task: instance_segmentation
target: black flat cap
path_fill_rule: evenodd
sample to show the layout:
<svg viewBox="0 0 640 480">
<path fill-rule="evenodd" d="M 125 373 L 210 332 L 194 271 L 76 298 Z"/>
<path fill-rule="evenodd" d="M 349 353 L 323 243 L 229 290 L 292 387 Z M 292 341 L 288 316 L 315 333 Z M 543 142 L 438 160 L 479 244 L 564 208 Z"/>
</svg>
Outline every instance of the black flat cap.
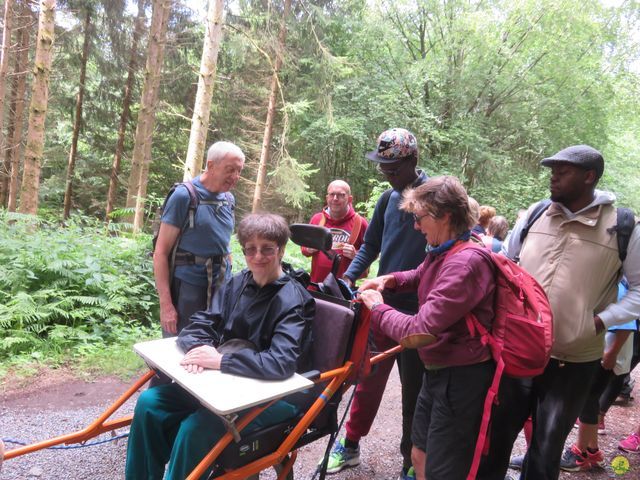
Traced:
<svg viewBox="0 0 640 480">
<path fill-rule="evenodd" d="M 576 145 L 563 149 L 552 156 L 544 159 L 539 164 L 548 167 L 558 163 L 569 163 L 586 170 L 595 170 L 598 179 L 602 176 L 604 169 L 604 162 L 602 154 L 597 150 L 590 146 L 586 145 Z"/>
</svg>

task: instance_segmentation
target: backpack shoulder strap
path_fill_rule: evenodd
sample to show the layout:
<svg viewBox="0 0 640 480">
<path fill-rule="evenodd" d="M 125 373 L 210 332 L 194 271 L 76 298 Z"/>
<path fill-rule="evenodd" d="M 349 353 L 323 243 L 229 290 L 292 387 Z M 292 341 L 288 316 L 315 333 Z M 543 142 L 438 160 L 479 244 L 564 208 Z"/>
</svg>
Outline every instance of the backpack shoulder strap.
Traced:
<svg viewBox="0 0 640 480">
<path fill-rule="evenodd" d="M 478 249 L 482 251 L 486 251 L 487 250 L 480 241 L 480 242 L 479 242 L 472 239 L 458 243 L 445 252 L 445 259 L 456 253 L 457 253 L 465 249 L 472 248 Z"/>
<path fill-rule="evenodd" d="M 533 225 L 542 215 L 549 207 L 552 203 L 550 199 L 544 199 L 537 204 L 534 208 L 529 216 L 528 215 L 527 221 L 520 233 L 520 243 L 522 244 L 528 234 L 530 229 Z"/>
<path fill-rule="evenodd" d="M 164 212 L 169 199 L 177 189 L 181 185 L 185 187 L 189 195 L 189 200 L 188 213 L 169 255 L 169 271 L 170 279 L 173 279 L 175 264 L 175 258 L 181 238 L 187 228 L 193 228 L 195 224 L 195 213 L 200 201 L 199 196 L 191 180 L 186 182 L 178 182 L 174 183 L 168 192 L 161 208 L 161 211 Z M 154 234 L 152 242 L 154 252 L 160 227 L 158 227 L 158 232 Z"/>
<path fill-rule="evenodd" d="M 195 213 L 200 203 L 200 199 L 195 187 L 191 181 L 187 181 L 176 184 L 176 188 L 179 185 L 183 185 L 187 190 L 189 194 L 189 203 L 188 220 L 188 224 L 189 228 L 194 228 L 195 224 Z"/>
<path fill-rule="evenodd" d="M 627 251 L 631 235 L 636 224 L 634 213 L 631 209 L 620 207 L 617 210 L 617 220 L 615 228 L 617 235 L 617 240 L 619 256 L 622 263 L 626 259 Z"/>
<path fill-rule="evenodd" d="M 182 185 L 187 189 L 190 199 L 190 207 L 196 207 L 199 205 L 200 199 L 198 194 L 193 183 L 190 181 L 186 181 L 188 182 L 181 182 L 177 184 L 175 186 Z"/>
<path fill-rule="evenodd" d="M 192 212 L 195 212 L 198 206 L 200 201 L 199 196 L 193 184 L 189 181 L 187 182 L 177 182 L 173 184 L 166 195 L 160 211 L 164 212 L 167 204 L 170 198 L 175 192 L 179 186 L 183 186 L 186 188 L 189 195 L 189 215 L 183 227 L 183 231 L 187 224 L 188 223 L 190 227 L 193 227 L 192 223 L 193 221 L 192 216 Z"/>
<path fill-rule="evenodd" d="M 349 244 L 354 245 L 358 238 L 361 229 L 362 223 L 362 217 L 358 214 L 356 213 L 354 218 L 354 222 L 350 236 L 348 242 Z"/>
<path fill-rule="evenodd" d="M 323 226 L 324 227 L 326 223 L 326 219 L 325 215 L 321 212 L 321 216 L 318 224 L 319 226 Z"/>
</svg>

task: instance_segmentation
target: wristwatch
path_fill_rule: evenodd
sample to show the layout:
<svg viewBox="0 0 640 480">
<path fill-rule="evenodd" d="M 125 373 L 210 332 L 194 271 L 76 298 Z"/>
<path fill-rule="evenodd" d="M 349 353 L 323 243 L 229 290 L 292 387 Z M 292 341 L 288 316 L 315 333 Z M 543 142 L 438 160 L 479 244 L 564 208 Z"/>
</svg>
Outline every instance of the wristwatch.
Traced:
<svg viewBox="0 0 640 480">
<path fill-rule="evenodd" d="M 371 305 L 370 310 L 371 312 L 379 306 L 385 304 L 382 302 L 375 302 Z"/>
</svg>

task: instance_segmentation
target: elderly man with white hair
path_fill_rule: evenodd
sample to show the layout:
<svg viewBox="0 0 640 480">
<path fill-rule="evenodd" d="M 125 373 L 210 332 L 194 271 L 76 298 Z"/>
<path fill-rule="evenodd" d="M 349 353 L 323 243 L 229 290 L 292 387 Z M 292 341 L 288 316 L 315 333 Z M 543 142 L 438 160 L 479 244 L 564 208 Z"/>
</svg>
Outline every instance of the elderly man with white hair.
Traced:
<svg viewBox="0 0 640 480">
<path fill-rule="evenodd" d="M 164 337 L 175 336 L 187 325 L 190 317 L 195 312 L 206 309 L 214 290 L 224 279 L 230 270 L 228 259 L 230 251 L 230 238 L 233 232 L 235 200 L 230 191 L 237 183 L 244 165 L 245 157 L 241 149 L 233 143 L 221 141 L 213 144 L 208 151 L 205 171 L 190 181 L 179 184 L 169 192 L 162 214 L 160 227 L 153 255 L 154 274 L 160 305 L 160 319 Z"/>
</svg>

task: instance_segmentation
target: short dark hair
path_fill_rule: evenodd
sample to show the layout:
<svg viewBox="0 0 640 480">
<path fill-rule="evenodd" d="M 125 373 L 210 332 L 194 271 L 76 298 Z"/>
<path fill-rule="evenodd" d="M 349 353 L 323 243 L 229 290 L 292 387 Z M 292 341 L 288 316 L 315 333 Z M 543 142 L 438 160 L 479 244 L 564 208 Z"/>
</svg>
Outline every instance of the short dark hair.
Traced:
<svg viewBox="0 0 640 480">
<path fill-rule="evenodd" d="M 238 227 L 237 236 L 239 242 L 243 248 L 249 240 L 256 238 L 260 238 L 275 242 L 280 247 L 285 246 L 290 237 L 290 233 L 288 225 L 285 219 L 279 215 L 270 213 L 258 213 L 245 216 L 240 223 Z"/>
<path fill-rule="evenodd" d="M 430 177 L 425 183 L 415 188 L 405 190 L 400 208 L 405 211 L 414 212 L 419 209 L 424 209 L 436 218 L 442 218 L 446 212 L 450 213 L 450 224 L 453 231 L 458 234 L 468 230 L 474 225 L 476 220 L 470 209 L 467 192 L 457 177 L 451 176 Z"/>
</svg>

